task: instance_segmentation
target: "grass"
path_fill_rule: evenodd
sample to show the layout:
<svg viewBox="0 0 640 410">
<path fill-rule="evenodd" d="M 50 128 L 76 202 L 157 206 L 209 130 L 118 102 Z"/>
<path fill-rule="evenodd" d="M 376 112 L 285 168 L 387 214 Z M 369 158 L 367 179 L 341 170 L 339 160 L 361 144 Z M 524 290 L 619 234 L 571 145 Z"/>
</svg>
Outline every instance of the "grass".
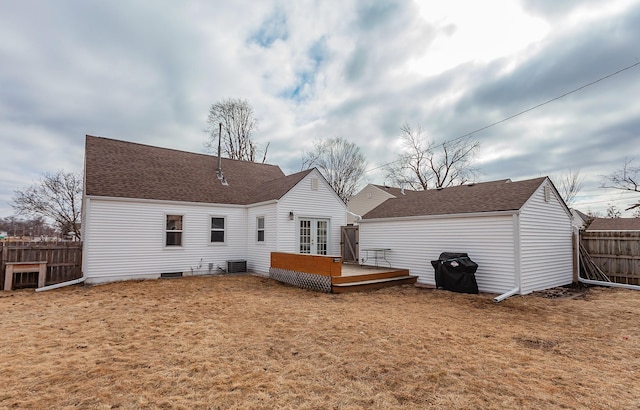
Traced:
<svg viewBox="0 0 640 410">
<path fill-rule="evenodd" d="M 640 293 L 627 290 L 592 288 L 579 298 L 550 299 L 534 295 L 514 297 L 495 305 L 489 295 L 467 295 L 405 286 L 366 293 L 333 295 L 309 292 L 250 275 L 116 283 L 92 287 L 77 286 L 39 293 L 28 290 L 0 293 L 0 408 L 185 408 L 265 408 L 320 409 L 397 408 L 640 408 Z"/>
</svg>

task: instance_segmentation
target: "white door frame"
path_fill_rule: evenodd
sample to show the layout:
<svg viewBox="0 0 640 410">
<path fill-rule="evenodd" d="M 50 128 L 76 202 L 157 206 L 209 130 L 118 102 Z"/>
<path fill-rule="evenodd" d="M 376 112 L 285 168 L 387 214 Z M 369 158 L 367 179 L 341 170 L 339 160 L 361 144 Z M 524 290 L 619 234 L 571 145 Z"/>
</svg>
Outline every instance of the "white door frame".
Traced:
<svg viewBox="0 0 640 410">
<path fill-rule="evenodd" d="M 296 230 L 297 239 L 296 241 L 297 253 L 314 254 L 327 255 L 330 248 L 330 218 L 316 217 L 297 217 Z M 303 222 L 307 222 L 309 226 L 303 227 L 302 225 Z M 302 232 L 305 228 L 308 232 Z M 303 238 L 303 234 L 307 238 Z M 324 228 L 322 225 L 324 222 Z"/>
</svg>

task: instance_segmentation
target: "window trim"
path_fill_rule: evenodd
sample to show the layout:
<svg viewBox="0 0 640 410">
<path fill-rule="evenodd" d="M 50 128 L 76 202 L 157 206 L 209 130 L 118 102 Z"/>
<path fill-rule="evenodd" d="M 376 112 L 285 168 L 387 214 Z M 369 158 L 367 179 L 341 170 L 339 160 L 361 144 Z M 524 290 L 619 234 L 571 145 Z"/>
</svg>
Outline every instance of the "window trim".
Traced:
<svg viewBox="0 0 640 410">
<path fill-rule="evenodd" d="M 184 247 L 185 225 L 185 215 L 180 213 L 164 213 L 164 221 L 163 238 L 164 248 L 169 249 L 175 249 Z M 177 216 L 181 217 L 182 229 L 178 230 L 168 230 L 167 227 L 168 216 Z M 167 232 L 181 232 L 180 239 L 180 245 L 171 245 L 167 244 Z"/>
<path fill-rule="evenodd" d="M 256 216 L 256 243 L 259 244 L 265 244 L 266 242 L 266 217 L 262 215 L 260 216 Z M 263 223 L 263 228 L 260 228 L 259 221 L 261 218 Z M 263 234 L 262 236 L 262 240 L 259 239 L 259 236 L 261 230 Z"/>
<path fill-rule="evenodd" d="M 227 241 L 227 231 L 228 227 L 227 222 L 227 217 L 219 215 L 209 215 L 209 217 L 208 244 L 214 246 L 221 246 L 226 245 Z M 218 232 L 223 231 L 223 241 L 219 242 L 215 242 L 211 240 L 211 234 L 214 230 L 212 222 L 213 218 L 223 219 L 224 227 L 223 229 L 214 229 Z"/>
</svg>

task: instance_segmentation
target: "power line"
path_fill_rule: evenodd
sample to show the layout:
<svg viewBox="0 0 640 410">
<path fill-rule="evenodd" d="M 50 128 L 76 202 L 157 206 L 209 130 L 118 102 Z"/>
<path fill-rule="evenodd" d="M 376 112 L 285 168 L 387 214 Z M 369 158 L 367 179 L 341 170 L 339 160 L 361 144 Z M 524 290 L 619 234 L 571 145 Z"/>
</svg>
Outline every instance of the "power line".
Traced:
<svg viewBox="0 0 640 410">
<path fill-rule="evenodd" d="M 640 65 L 640 61 L 639 61 L 600 78 L 570 91 L 529 108 L 512 115 L 503 119 L 477 129 L 460 136 L 436 145 L 434 147 L 439 147 L 451 142 L 465 138 L 479 132 L 517 117 L 531 111 L 553 102 L 607 79 L 637 66 Z M 364 171 L 366 173 L 381 168 L 399 161 L 400 160 L 395 160 Z"/>
</svg>

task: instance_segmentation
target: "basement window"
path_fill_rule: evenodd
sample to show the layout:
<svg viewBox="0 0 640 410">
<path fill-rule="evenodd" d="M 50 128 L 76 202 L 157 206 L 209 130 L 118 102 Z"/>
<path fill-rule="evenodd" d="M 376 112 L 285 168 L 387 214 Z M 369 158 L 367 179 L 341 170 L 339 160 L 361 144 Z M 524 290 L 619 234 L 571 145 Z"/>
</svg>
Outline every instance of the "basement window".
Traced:
<svg viewBox="0 0 640 410">
<path fill-rule="evenodd" d="M 183 215 L 166 215 L 165 246 L 182 246 L 183 219 Z"/>
</svg>

